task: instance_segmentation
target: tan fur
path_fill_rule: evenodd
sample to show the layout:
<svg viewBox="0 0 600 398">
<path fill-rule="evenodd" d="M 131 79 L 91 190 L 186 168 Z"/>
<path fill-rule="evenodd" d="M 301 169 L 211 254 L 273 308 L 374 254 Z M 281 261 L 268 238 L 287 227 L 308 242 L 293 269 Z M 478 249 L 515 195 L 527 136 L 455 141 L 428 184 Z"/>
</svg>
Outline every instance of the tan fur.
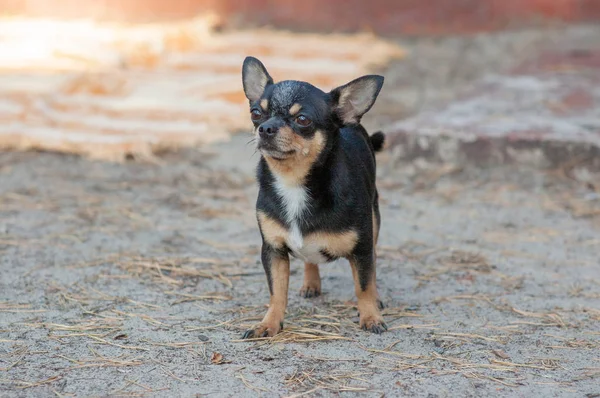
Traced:
<svg viewBox="0 0 600 398">
<path fill-rule="evenodd" d="M 352 85 L 345 87 L 340 93 L 337 110 L 344 123 L 349 124 L 358 122 L 360 118 L 356 114 L 356 108 L 361 109 L 366 109 L 367 105 L 371 102 L 368 98 L 363 95 L 356 96 L 355 89 L 362 87 L 363 91 L 375 93 L 376 89 L 375 83 L 368 81 L 364 82 Z"/>
<path fill-rule="evenodd" d="M 260 105 L 263 111 L 264 111 L 268 110 L 269 104 L 269 103 L 268 99 L 263 99 L 260 101 Z"/>
<path fill-rule="evenodd" d="M 344 105 L 348 102 L 348 98 L 350 94 L 349 90 L 344 90 L 340 93 L 340 97 L 338 101 L 339 105 L 338 107 L 338 111 L 340 114 L 344 123 L 349 124 L 354 123 L 355 119 L 347 113 L 345 109 L 346 105 Z"/>
<path fill-rule="evenodd" d="M 360 326 L 369 329 L 374 325 L 380 324 L 384 322 L 383 318 L 378 307 L 378 296 L 376 287 L 375 272 L 373 272 L 366 289 L 363 291 L 360 285 L 357 268 L 357 264 L 353 258 L 349 258 L 352 270 L 355 287 L 355 293 L 358 300 L 358 310 L 360 314 Z"/>
<path fill-rule="evenodd" d="M 321 280 L 319 270 L 319 265 L 310 263 L 305 263 L 304 280 L 303 285 L 301 289 L 301 293 L 308 291 L 312 291 L 317 294 L 321 294 Z"/>
<path fill-rule="evenodd" d="M 289 113 L 291 116 L 295 116 L 301 109 L 302 108 L 300 104 L 296 103 L 295 103 L 290 107 L 289 112 Z"/>
<path fill-rule="evenodd" d="M 376 281 L 376 272 L 377 256 L 377 252 L 376 247 L 378 240 L 379 227 L 380 227 L 377 221 L 377 220 L 374 208 L 372 211 L 373 237 L 373 262 L 375 265 L 373 272 L 373 277 Z M 377 292 L 377 298 L 381 303 L 381 300 Z"/>
<path fill-rule="evenodd" d="M 261 323 L 254 328 L 254 337 L 260 337 L 266 332 L 270 338 L 280 332 L 283 322 L 288 300 L 288 294 L 290 270 L 289 257 L 276 257 L 271 263 L 271 274 L 273 286 L 273 291 L 270 300 L 269 308 Z"/>
<path fill-rule="evenodd" d="M 289 231 L 285 227 L 275 220 L 263 213 L 264 212 L 257 212 L 257 216 L 260 228 L 264 237 L 265 241 L 275 248 L 279 249 L 283 247 L 289 235 Z"/>
<path fill-rule="evenodd" d="M 352 230 L 341 232 L 314 232 L 303 237 L 304 245 L 317 245 L 333 256 L 340 257 L 348 256 L 353 250 L 358 240 L 358 235 L 356 231 Z M 285 244 L 290 232 L 279 222 L 258 210 L 257 217 L 260 228 L 266 242 L 277 249 L 282 248 Z"/>
<path fill-rule="evenodd" d="M 354 229 L 339 233 L 329 232 L 317 232 L 307 235 L 304 239 L 305 245 L 320 244 L 327 252 L 329 254 L 336 257 L 344 257 L 350 254 L 353 250 L 358 240 L 358 235 Z"/>
<path fill-rule="evenodd" d="M 377 222 L 376 213 L 375 215 L 375 211 L 373 208 L 372 213 L 373 235 L 373 243 L 374 247 L 375 247 L 378 241 L 379 226 Z"/>
<path fill-rule="evenodd" d="M 290 127 L 286 126 L 279 130 L 276 141 L 277 147 L 283 151 L 296 151 L 293 155 L 283 160 L 274 159 L 268 156 L 264 156 L 268 165 L 272 172 L 277 174 L 285 180 L 289 185 L 301 185 L 305 180 L 314 163 L 323 149 L 325 144 L 325 137 L 323 132 L 317 130 L 312 139 L 307 139 L 295 134 Z"/>
</svg>

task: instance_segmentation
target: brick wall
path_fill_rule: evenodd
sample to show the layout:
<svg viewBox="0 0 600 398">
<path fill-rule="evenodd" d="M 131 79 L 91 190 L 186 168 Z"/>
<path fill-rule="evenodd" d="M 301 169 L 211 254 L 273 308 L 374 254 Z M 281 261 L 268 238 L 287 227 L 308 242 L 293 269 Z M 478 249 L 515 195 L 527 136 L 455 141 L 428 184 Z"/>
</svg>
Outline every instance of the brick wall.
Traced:
<svg viewBox="0 0 600 398">
<path fill-rule="evenodd" d="M 298 30 L 343 31 L 369 30 L 383 34 L 426 34 L 467 33 L 525 26 L 532 24 L 558 21 L 563 22 L 600 21 L 600 0 L 374 0 L 203 0 L 0 0 L 0 13 L 23 13 L 36 16 L 71 17 L 94 17 L 106 19 L 145 20 L 188 17 L 212 10 L 223 16 L 226 24 L 231 26 L 268 25 Z"/>
</svg>

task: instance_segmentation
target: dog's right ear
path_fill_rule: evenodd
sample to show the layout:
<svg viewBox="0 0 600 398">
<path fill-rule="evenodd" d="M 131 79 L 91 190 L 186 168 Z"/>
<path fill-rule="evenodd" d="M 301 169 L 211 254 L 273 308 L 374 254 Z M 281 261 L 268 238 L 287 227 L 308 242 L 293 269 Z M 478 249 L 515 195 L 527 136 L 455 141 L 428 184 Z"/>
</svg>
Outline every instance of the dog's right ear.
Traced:
<svg viewBox="0 0 600 398">
<path fill-rule="evenodd" d="M 265 90 L 268 85 L 273 84 L 273 80 L 262 63 L 257 59 L 253 57 L 246 57 L 243 64 L 242 73 L 243 86 L 245 94 L 249 101 L 254 102 L 260 99 Z"/>
</svg>

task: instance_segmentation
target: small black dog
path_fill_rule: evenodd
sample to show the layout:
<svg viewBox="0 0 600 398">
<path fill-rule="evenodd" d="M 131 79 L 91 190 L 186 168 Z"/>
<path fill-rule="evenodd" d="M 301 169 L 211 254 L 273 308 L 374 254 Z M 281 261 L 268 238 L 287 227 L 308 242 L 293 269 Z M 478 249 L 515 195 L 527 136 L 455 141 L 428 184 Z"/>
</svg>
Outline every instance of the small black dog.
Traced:
<svg viewBox="0 0 600 398">
<path fill-rule="evenodd" d="M 376 75 L 364 76 L 326 93 L 308 83 L 297 81 L 283 81 L 275 84 L 262 63 L 257 58 L 247 57 L 243 64 L 242 78 L 245 94 L 249 101 L 258 150 L 261 154 L 257 175 L 260 188 L 256 206 L 258 223 L 262 237 L 262 260 L 270 291 L 270 307 L 261 323 L 244 334 L 244 338 L 275 336 L 282 328 L 287 302 L 291 255 L 305 262 L 304 285 L 299 293 L 306 298 L 317 296 L 322 292 L 318 265 L 343 257 L 348 259 L 352 268 L 362 328 L 378 334 L 388 329 L 380 313 L 381 304 L 376 289 L 375 250 L 380 224 L 377 189 L 375 184 L 376 170 L 375 152 L 383 149 L 384 135 L 380 131 L 370 136 L 360 123 L 362 117 L 373 105 L 382 87 L 384 78 Z"/>
</svg>

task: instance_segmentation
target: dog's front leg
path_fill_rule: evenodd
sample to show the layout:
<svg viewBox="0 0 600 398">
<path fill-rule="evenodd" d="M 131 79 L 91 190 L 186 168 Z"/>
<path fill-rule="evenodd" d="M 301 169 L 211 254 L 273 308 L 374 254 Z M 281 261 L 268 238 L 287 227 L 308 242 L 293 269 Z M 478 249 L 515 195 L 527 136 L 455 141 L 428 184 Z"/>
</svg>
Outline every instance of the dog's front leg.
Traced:
<svg viewBox="0 0 600 398">
<path fill-rule="evenodd" d="M 363 330 L 367 330 L 377 334 L 382 333 L 388 329 L 380 312 L 380 307 L 376 285 L 375 258 L 373 251 L 367 250 L 362 253 L 356 253 L 349 258 L 352 269 L 355 287 L 355 291 L 358 301 L 358 309 L 360 316 L 360 326 Z"/>
<path fill-rule="evenodd" d="M 263 243 L 262 252 L 262 262 L 267 278 L 270 294 L 270 301 L 269 308 L 261 323 L 254 328 L 246 331 L 243 337 L 245 339 L 259 337 L 271 337 L 277 334 L 283 328 L 283 324 L 285 312 L 287 306 L 290 269 L 289 255 L 281 251 L 275 249 L 267 243 Z"/>
</svg>

